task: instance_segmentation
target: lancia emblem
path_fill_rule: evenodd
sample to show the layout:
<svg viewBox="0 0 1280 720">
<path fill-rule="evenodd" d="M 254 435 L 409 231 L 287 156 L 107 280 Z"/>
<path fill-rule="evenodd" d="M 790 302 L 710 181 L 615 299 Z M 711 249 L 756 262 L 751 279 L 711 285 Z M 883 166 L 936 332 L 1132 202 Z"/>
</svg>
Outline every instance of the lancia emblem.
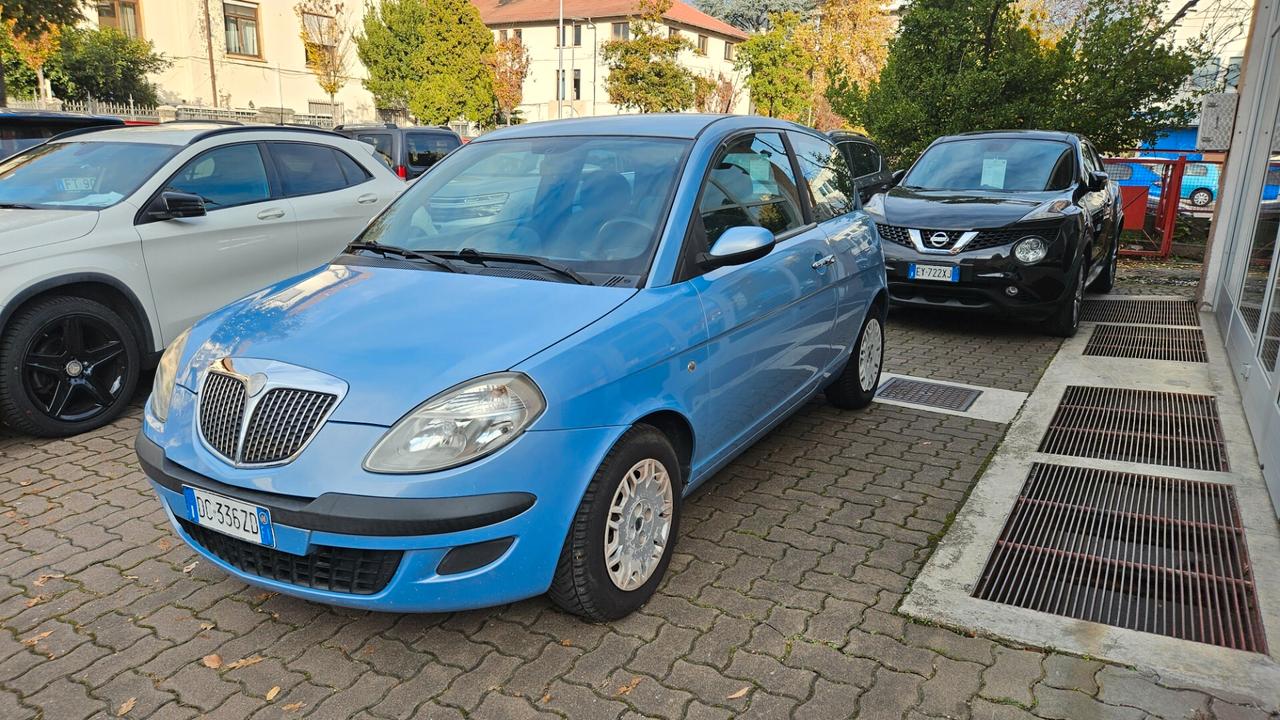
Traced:
<svg viewBox="0 0 1280 720">
<path fill-rule="evenodd" d="M 943 248 L 951 241 L 946 232 L 938 231 L 929 236 L 928 241 L 931 246 L 935 248 Z"/>
<path fill-rule="evenodd" d="M 254 373 L 246 379 L 247 390 L 250 397 L 255 397 L 264 389 L 268 381 L 267 375 L 261 373 Z"/>
</svg>

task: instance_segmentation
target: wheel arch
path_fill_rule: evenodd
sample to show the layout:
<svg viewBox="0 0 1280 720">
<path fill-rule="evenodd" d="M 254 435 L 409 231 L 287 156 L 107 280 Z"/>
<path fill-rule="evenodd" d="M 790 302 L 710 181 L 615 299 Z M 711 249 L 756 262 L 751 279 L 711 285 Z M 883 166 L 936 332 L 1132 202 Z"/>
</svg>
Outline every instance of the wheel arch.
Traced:
<svg viewBox="0 0 1280 720">
<path fill-rule="evenodd" d="M 633 425 L 647 425 L 656 429 L 668 439 L 676 453 L 681 465 L 681 475 L 686 486 L 690 478 L 695 441 L 695 437 L 692 425 L 684 415 L 674 410 L 665 409 L 652 412 L 637 419 Z"/>
<path fill-rule="evenodd" d="M 123 283 L 111 276 L 98 273 L 76 273 L 44 279 L 23 289 L 0 311 L 0 333 L 4 332 L 15 314 L 32 303 L 48 297 L 64 296 L 79 297 L 99 302 L 117 312 L 131 325 L 142 344 L 140 349 L 144 358 L 153 359 L 156 347 L 154 331 L 145 308 L 135 293 Z"/>
</svg>

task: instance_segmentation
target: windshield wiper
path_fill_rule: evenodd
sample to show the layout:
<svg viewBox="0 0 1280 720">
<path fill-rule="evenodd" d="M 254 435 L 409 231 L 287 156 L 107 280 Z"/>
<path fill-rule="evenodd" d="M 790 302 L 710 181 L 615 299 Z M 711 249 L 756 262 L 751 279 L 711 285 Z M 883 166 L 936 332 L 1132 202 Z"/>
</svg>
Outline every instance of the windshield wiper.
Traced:
<svg viewBox="0 0 1280 720">
<path fill-rule="evenodd" d="M 402 257 L 422 260 L 449 272 L 456 273 L 460 272 L 457 268 L 447 261 L 431 253 L 424 253 L 401 247 L 377 243 L 353 242 L 348 245 L 344 252 L 360 251 L 361 250 L 381 253 L 385 256 L 390 255 L 398 255 Z"/>
<path fill-rule="evenodd" d="M 476 262 L 483 265 L 486 260 L 491 261 L 535 265 L 551 271 L 578 284 L 587 285 L 595 285 L 590 280 L 566 266 L 544 260 L 535 256 L 484 252 L 471 248 L 464 248 L 456 252 L 437 252 L 441 255 L 455 257 L 467 261 Z"/>
<path fill-rule="evenodd" d="M 35 209 L 34 206 L 18 203 L 0 203 L 0 209 Z"/>
</svg>

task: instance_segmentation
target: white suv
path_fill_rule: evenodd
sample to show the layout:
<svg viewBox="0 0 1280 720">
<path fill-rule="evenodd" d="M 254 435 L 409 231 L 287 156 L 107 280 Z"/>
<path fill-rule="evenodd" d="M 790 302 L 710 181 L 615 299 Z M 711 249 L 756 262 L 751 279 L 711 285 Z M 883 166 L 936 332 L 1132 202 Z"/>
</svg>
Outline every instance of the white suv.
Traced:
<svg viewBox="0 0 1280 720">
<path fill-rule="evenodd" d="M 71 435 L 100 426 L 117 416 L 130 401 L 142 368 L 152 363 L 164 346 L 205 314 L 251 292 L 329 261 L 406 186 L 363 144 L 326 131 L 293 127 L 171 123 L 67 133 L 0 163 L 0 420 L 18 431 L 47 436 Z"/>
</svg>

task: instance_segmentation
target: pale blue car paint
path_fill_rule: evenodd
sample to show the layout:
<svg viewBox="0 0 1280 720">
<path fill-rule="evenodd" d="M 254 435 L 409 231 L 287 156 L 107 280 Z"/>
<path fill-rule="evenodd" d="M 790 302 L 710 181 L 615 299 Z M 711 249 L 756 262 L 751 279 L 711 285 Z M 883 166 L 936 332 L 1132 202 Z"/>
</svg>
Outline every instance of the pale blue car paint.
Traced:
<svg viewBox="0 0 1280 720">
<path fill-rule="evenodd" d="M 874 224 L 859 210 L 783 237 L 768 256 L 747 264 L 721 268 L 691 280 L 673 282 L 688 223 L 708 164 L 723 140 L 746 130 L 817 133 L 770 118 L 687 115 L 616 117 L 540 123 L 492 132 L 474 143 L 542 135 L 627 135 L 687 138 L 692 141 L 649 274 L 638 290 L 382 267 L 334 264 L 282 282 L 220 310 L 196 325 L 187 344 L 167 423 L 159 424 L 148 410 L 142 435 L 163 448 L 166 461 L 230 486 L 309 499 L 327 492 L 403 498 L 454 497 L 513 491 L 536 494 L 534 506 L 514 518 L 469 531 L 410 537 L 375 537 L 304 530 L 275 523 L 276 549 L 303 555 L 311 544 L 406 550 L 397 574 L 381 593 L 356 596 L 310 589 L 242 573 L 196 546 L 208 561 L 247 582 L 303 598 L 345 606 L 392 611 L 450 611 L 505 603 L 546 592 L 571 521 L 587 485 L 607 452 L 630 426 L 659 412 L 693 439 L 685 488 L 686 495 L 820 390 L 842 367 L 867 313 L 886 293 L 883 261 Z M 266 469 L 233 469 L 204 447 L 198 436 L 195 413 L 198 372 L 223 356 L 279 360 L 327 373 L 348 382 L 349 392 L 306 450 L 290 464 Z M 522 436 L 489 457 L 452 469 L 417 475 L 376 474 L 363 469 L 362 459 L 391 425 L 426 399 L 459 382 L 505 369 L 523 372 L 539 385 L 548 408 Z M 454 546 L 514 536 L 506 554 L 482 568 L 456 575 L 437 575 L 436 564 Z M 153 483 L 172 517 L 183 515 L 183 496 Z M 836 263 L 815 269 L 813 262 L 834 254 Z"/>
</svg>

